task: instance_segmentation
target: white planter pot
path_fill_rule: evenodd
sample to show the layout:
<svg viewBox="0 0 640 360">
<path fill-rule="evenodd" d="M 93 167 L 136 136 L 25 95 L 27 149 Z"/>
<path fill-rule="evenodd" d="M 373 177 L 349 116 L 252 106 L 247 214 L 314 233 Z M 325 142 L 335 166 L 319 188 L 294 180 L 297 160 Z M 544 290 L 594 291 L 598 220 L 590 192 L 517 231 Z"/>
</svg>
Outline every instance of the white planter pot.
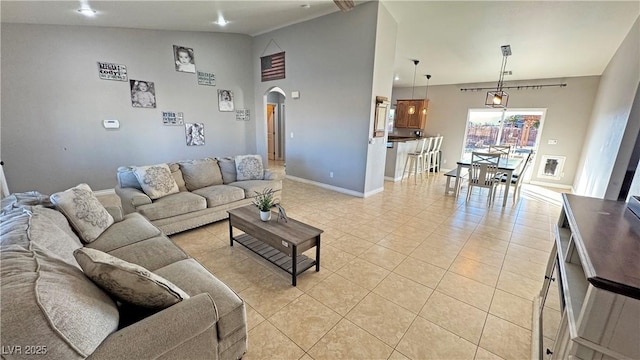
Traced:
<svg viewBox="0 0 640 360">
<path fill-rule="evenodd" d="M 260 211 L 260 218 L 261 220 L 266 222 L 271 220 L 271 211 Z"/>
</svg>

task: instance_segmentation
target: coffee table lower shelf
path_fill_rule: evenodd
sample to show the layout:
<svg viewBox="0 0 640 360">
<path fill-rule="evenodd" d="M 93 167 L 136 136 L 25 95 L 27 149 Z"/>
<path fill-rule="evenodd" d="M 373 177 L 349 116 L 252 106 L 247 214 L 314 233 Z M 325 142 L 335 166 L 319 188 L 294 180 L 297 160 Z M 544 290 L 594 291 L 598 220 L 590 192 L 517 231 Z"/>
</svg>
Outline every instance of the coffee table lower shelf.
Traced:
<svg viewBox="0 0 640 360">
<path fill-rule="evenodd" d="M 239 243 L 268 261 L 277 266 L 281 269 L 292 275 L 294 274 L 294 270 L 292 258 L 273 247 L 247 234 L 243 234 L 233 238 L 233 240 Z M 316 265 L 316 261 L 304 255 L 296 255 L 295 274 L 296 276 Z"/>
</svg>

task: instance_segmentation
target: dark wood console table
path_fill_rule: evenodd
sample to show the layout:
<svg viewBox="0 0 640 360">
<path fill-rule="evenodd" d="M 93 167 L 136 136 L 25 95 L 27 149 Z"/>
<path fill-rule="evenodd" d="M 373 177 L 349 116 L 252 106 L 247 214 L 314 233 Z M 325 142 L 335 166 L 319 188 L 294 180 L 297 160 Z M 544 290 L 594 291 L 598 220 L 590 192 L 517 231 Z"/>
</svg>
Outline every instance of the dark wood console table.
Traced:
<svg viewBox="0 0 640 360">
<path fill-rule="evenodd" d="M 547 359 L 640 359 L 640 345 L 638 341 L 640 332 L 640 219 L 628 209 L 625 202 L 599 199 L 567 194 L 563 194 L 563 208 L 556 227 L 555 242 L 548 264 L 543 287 L 538 298 L 534 299 L 534 323 L 537 318 L 537 329 L 532 335 L 534 358 Z"/>
</svg>

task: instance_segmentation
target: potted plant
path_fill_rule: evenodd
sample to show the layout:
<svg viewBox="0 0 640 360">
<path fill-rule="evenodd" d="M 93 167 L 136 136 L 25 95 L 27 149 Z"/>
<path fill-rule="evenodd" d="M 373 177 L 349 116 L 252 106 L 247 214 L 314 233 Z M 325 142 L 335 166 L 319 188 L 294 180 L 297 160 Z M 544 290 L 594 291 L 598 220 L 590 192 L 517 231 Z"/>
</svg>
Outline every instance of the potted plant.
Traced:
<svg viewBox="0 0 640 360">
<path fill-rule="evenodd" d="M 253 204 L 259 208 L 260 212 L 260 217 L 262 221 L 269 221 L 271 218 L 271 207 L 275 205 L 275 201 L 273 195 L 273 189 L 267 188 L 260 192 L 255 191 L 256 195 L 253 200 Z"/>
</svg>

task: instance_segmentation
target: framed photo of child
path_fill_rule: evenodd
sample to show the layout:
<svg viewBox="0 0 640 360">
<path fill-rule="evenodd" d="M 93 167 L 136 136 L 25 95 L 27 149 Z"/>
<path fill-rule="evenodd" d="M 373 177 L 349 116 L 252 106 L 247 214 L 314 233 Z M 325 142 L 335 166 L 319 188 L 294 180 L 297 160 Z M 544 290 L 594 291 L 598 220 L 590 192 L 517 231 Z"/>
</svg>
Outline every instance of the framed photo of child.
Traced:
<svg viewBox="0 0 640 360">
<path fill-rule="evenodd" d="M 156 108 L 155 88 L 153 82 L 138 80 L 130 80 L 131 98 L 133 107 L 150 108 Z"/>
<path fill-rule="evenodd" d="M 187 146 L 199 146 L 205 144 L 204 127 L 204 123 L 185 123 L 186 142 Z"/>
<path fill-rule="evenodd" d="M 175 67 L 176 71 L 191 73 L 196 73 L 195 65 L 194 52 L 192 48 L 188 48 L 183 46 L 173 45 L 174 59 Z"/>
<path fill-rule="evenodd" d="M 230 112 L 234 111 L 233 94 L 234 93 L 230 90 L 218 90 L 219 111 L 224 112 Z"/>
</svg>

